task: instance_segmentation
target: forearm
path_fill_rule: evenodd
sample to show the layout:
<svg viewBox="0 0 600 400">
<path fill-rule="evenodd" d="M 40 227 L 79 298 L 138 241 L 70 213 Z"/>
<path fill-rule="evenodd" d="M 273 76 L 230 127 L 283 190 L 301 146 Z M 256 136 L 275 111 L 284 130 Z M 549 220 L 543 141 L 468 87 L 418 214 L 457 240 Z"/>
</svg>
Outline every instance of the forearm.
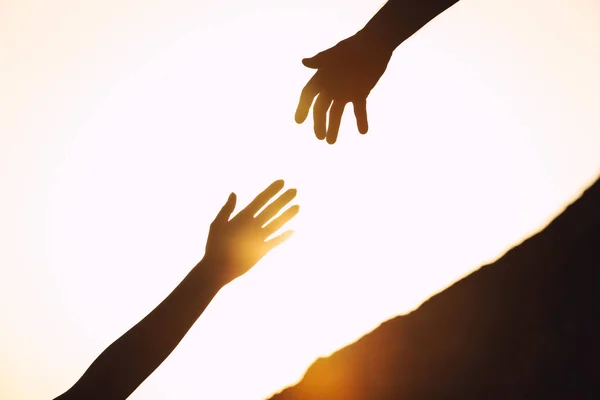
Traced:
<svg viewBox="0 0 600 400">
<path fill-rule="evenodd" d="M 361 31 L 371 36 L 376 40 L 384 47 L 391 52 L 405 40 L 411 36 L 433 19 L 459 1 L 460 0 L 389 0 L 366 25 Z"/>
<path fill-rule="evenodd" d="M 205 309 L 222 286 L 210 271 L 215 269 L 203 260 L 195 267 L 168 297 L 149 314 L 105 350 L 94 362 L 70 391 L 91 398 L 125 399 L 168 357 Z"/>
</svg>

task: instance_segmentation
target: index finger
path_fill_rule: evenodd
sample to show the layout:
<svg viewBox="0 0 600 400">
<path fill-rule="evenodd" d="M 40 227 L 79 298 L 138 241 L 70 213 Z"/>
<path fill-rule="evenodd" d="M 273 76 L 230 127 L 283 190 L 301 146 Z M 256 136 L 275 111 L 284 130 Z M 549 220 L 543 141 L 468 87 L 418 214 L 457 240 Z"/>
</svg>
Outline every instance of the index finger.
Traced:
<svg viewBox="0 0 600 400">
<path fill-rule="evenodd" d="M 279 216 L 272 221 L 263 228 L 263 233 L 266 239 L 275 233 L 294 217 L 298 214 L 299 210 L 299 205 L 294 205 L 288 209 Z"/>
<path fill-rule="evenodd" d="M 257 211 L 261 209 L 266 203 L 282 189 L 284 185 L 284 180 L 281 179 L 274 182 L 270 185 L 258 195 L 246 206 L 242 212 L 249 213 L 250 217 L 254 217 Z"/>
<path fill-rule="evenodd" d="M 298 124 L 303 123 L 306 119 L 308 115 L 309 111 L 314 99 L 319 93 L 319 88 L 317 83 L 318 77 L 317 78 L 318 70 L 304 87 L 302 91 L 295 115 L 295 119 Z"/>
<path fill-rule="evenodd" d="M 279 213 L 285 206 L 295 198 L 297 191 L 296 189 L 289 189 L 280 196 L 266 207 L 255 217 L 257 221 L 261 226 L 266 224 L 269 220 Z"/>
</svg>

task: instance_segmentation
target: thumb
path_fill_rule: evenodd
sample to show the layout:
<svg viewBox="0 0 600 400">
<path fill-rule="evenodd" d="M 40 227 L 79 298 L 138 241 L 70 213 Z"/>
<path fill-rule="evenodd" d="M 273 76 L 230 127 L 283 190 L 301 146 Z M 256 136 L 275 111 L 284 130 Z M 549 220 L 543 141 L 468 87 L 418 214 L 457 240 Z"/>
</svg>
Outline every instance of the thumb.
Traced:
<svg viewBox="0 0 600 400">
<path fill-rule="evenodd" d="M 323 51 L 310 58 L 304 58 L 302 61 L 303 65 L 309 68 L 314 69 L 322 68 L 328 64 L 331 58 L 331 54 L 330 49 Z"/>
<path fill-rule="evenodd" d="M 219 212 L 214 221 L 218 223 L 223 223 L 229 221 L 229 217 L 230 217 L 235 208 L 236 202 L 236 194 L 232 192 L 229 196 L 225 204 Z"/>
</svg>

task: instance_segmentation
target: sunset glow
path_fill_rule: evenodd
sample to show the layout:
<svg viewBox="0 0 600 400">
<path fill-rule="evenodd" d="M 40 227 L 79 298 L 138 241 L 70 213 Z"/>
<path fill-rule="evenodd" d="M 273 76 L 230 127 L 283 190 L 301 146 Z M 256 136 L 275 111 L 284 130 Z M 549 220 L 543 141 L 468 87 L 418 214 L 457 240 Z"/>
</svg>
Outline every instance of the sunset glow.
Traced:
<svg viewBox="0 0 600 400">
<path fill-rule="evenodd" d="M 424 300 L 536 232 L 600 174 L 600 120 L 596 108 L 600 101 L 600 34 L 597 30 L 600 6 L 592 1 L 550 2 L 527 0 L 522 8 L 497 0 L 464 0 L 399 47 L 383 77 L 369 97 L 369 134 L 358 135 L 350 105 L 344 116 L 338 142 L 333 147 L 315 139 L 311 121 L 297 126 L 293 118 L 300 91 L 313 72 L 299 61 L 358 31 L 381 6 L 381 1 L 204 1 L 127 0 L 98 2 L 14 0 L 0 4 L 0 157 L 0 263 L 4 275 L 0 282 L 0 399 L 49 399 L 69 389 L 101 351 L 155 307 L 202 257 L 209 224 L 232 190 L 243 205 L 276 178 L 297 189 L 301 212 L 289 226 L 297 233 L 244 276 L 223 289 L 175 351 L 130 398 L 135 399 L 263 399 L 298 380 L 313 361 L 350 343 L 388 319 L 416 308 Z"/>
</svg>

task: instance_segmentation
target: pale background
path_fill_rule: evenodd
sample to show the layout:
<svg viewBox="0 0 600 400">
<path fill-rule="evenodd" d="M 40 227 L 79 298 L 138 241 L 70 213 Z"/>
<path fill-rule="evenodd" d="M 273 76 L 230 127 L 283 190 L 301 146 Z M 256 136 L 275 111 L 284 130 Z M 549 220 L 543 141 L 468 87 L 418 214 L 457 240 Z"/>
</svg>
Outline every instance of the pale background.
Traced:
<svg viewBox="0 0 600 400">
<path fill-rule="evenodd" d="M 312 361 L 350 343 L 386 319 L 416 308 L 422 301 L 538 230 L 597 177 L 600 170 L 600 77 L 600 3 L 593 0 L 464 0 L 401 46 L 369 100 L 370 133 L 359 135 L 349 106 L 335 147 L 314 139 L 311 123 L 296 125 L 293 119 L 299 92 L 312 73 L 299 62 L 359 30 L 383 3 L 379 0 L 196 1 L 170 0 L 52 1 L 0 0 L 0 399 L 50 399 L 69 388 L 104 348 L 156 306 L 202 256 L 209 223 L 232 190 L 244 204 L 275 179 L 283 178 L 299 191 L 300 214 L 291 225 L 297 235 L 262 261 L 254 270 L 222 291 L 168 360 L 137 390 L 132 399 L 262 399 L 299 379 Z"/>
</svg>

